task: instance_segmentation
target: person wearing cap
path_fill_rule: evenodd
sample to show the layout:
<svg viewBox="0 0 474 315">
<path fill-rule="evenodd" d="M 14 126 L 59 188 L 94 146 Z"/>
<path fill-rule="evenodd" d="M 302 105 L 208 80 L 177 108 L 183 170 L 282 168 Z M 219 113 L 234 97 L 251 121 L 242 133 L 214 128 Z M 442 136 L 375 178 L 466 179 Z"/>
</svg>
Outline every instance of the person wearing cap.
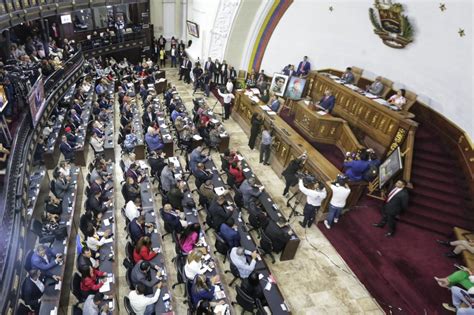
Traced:
<svg viewBox="0 0 474 315">
<path fill-rule="evenodd" d="M 151 265 L 151 262 L 141 260 L 133 268 L 131 272 L 131 283 L 135 286 L 142 284 L 145 288 L 145 295 L 153 294 L 153 289 L 161 280 L 157 275 L 161 275 L 161 271 L 158 265 Z M 158 270 L 160 273 L 157 273 Z"/>
<path fill-rule="evenodd" d="M 338 223 L 339 217 L 341 215 L 342 211 L 346 204 L 346 201 L 351 191 L 349 186 L 348 186 L 346 177 L 341 176 L 339 175 L 335 182 L 331 183 L 330 187 L 332 192 L 332 196 L 329 205 L 329 212 L 328 216 L 326 220 L 324 220 L 324 224 L 327 229 L 331 229 L 332 223 Z"/>
<path fill-rule="evenodd" d="M 314 221 L 316 214 L 320 207 L 323 200 L 326 198 L 327 194 L 324 186 L 319 182 L 314 183 L 316 184 L 311 184 L 306 187 L 305 186 L 302 179 L 299 179 L 299 190 L 305 195 L 307 199 L 303 211 L 304 219 L 298 223 L 304 228 L 311 227 Z"/>
<path fill-rule="evenodd" d="M 66 127 L 65 128 L 65 135 L 67 139 L 68 142 L 73 146 L 75 146 L 77 142 L 78 139 L 77 136 L 72 133 L 72 128 L 68 126 Z"/>
<path fill-rule="evenodd" d="M 232 263 L 236 266 L 239 271 L 240 278 L 244 279 L 248 278 L 255 268 L 257 260 L 258 254 L 256 250 L 252 252 L 241 247 L 235 247 L 231 249 L 230 255 L 230 259 Z M 246 256 L 250 256 L 250 261 L 249 263 Z"/>
</svg>

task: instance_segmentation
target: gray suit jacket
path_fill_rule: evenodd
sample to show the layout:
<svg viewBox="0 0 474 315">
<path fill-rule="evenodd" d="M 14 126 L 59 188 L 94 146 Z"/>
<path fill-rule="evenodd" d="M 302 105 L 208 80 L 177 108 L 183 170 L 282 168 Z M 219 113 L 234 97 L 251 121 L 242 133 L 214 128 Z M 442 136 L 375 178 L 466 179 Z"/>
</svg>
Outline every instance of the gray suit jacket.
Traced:
<svg viewBox="0 0 474 315">
<path fill-rule="evenodd" d="M 242 194 L 243 202 L 245 207 L 248 208 L 249 202 L 253 196 L 254 197 L 257 198 L 261 193 L 261 191 L 256 188 L 251 186 L 248 182 L 248 180 L 244 180 L 239 188 L 239 189 Z"/>
<path fill-rule="evenodd" d="M 369 88 L 369 92 L 372 94 L 379 96 L 380 96 L 384 88 L 384 85 L 380 82 L 374 82 Z"/>
<path fill-rule="evenodd" d="M 160 176 L 161 183 L 162 185 L 162 189 L 168 192 L 170 191 L 172 186 L 176 185 L 176 180 L 174 176 L 168 165 L 164 167 Z"/>
<path fill-rule="evenodd" d="M 153 288 L 159 281 L 156 277 L 156 271 L 150 267 L 150 271 L 151 275 L 150 280 L 147 280 L 146 274 L 142 273 L 140 269 L 140 265 L 141 261 L 139 261 L 133 268 L 131 274 L 131 280 L 132 284 L 136 285 L 140 283 L 144 285 L 147 288 Z"/>
<path fill-rule="evenodd" d="M 59 199 L 60 198 L 63 199 L 69 189 L 70 185 L 70 183 L 68 183 L 65 179 L 64 182 L 60 179 L 59 179 L 57 180 L 56 180 L 54 185 L 55 191 Z"/>
</svg>

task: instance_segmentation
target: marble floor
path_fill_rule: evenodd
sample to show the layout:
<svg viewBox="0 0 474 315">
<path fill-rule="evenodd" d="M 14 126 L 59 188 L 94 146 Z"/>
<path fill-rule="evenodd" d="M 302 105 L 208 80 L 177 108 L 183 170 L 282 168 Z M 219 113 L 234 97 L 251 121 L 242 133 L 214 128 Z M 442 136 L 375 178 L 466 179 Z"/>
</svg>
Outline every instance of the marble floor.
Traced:
<svg viewBox="0 0 474 315">
<path fill-rule="evenodd" d="M 298 249 L 295 259 L 288 261 L 281 262 L 277 259 L 275 264 L 269 263 L 270 268 L 277 280 L 279 286 L 293 314 L 383 314 L 382 310 L 317 227 L 304 229 L 296 222 L 300 219 L 292 218 L 290 223 L 293 229 L 302 241 Z M 230 147 L 238 149 L 249 163 L 256 175 L 274 199 L 284 214 L 288 217 L 290 212 L 286 205 L 286 200 L 282 195 L 284 184 L 283 180 L 268 166 L 264 166 L 258 162 L 259 150 L 251 151 L 247 145 L 248 139 L 242 129 L 232 118 L 223 123 L 230 136 Z M 114 170 L 115 174 L 117 233 L 117 248 L 118 280 L 119 290 L 118 297 L 119 314 L 126 314 L 122 298 L 129 293 L 125 278 L 125 268 L 121 265 L 125 255 L 124 250 L 126 242 L 124 229 L 125 223 L 120 214 L 120 210 L 124 204 L 120 191 L 123 175 L 117 162 Z M 189 111 L 192 107 L 192 87 L 178 80 L 176 69 L 165 69 L 168 81 L 175 86 Z M 173 284 L 176 278 L 176 272 L 171 261 L 174 255 L 174 247 L 170 237 L 165 237 L 162 249 L 166 258 L 166 264 L 168 272 L 169 286 Z M 183 296 L 183 286 L 181 285 L 172 290 L 173 300 L 173 307 L 176 314 L 186 314 L 187 310 Z M 213 160 L 219 165 L 220 161 L 218 153 L 212 153 Z M 217 101 L 211 94 L 207 101 L 211 106 Z M 235 288 L 228 288 L 233 301 L 235 301 Z M 231 274 L 226 274 L 224 283 L 229 283 L 232 279 Z M 116 162 L 122 158 L 120 150 L 116 150 Z M 228 270 L 228 264 L 224 266 L 220 260 L 220 270 Z M 155 205 L 161 205 L 161 197 L 156 196 Z M 210 244 L 214 244 L 212 233 L 208 233 Z M 217 105 L 215 111 L 221 113 L 222 105 Z M 242 309 L 235 305 L 235 313 L 240 313 Z M 71 294 L 70 305 L 75 304 L 75 299 Z M 119 117 L 116 113 L 115 122 L 119 126 Z M 206 215 L 200 213 L 203 222 Z"/>
</svg>

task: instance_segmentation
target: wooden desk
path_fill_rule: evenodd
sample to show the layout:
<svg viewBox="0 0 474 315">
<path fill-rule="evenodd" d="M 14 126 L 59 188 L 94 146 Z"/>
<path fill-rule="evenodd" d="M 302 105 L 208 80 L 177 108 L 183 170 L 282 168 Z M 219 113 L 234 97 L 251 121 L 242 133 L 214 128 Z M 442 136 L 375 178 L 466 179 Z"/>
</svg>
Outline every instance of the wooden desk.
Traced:
<svg viewBox="0 0 474 315">
<path fill-rule="evenodd" d="M 281 118 L 278 116 L 270 116 L 258 105 L 265 105 L 261 101 L 257 104 L 253 104 L 249 97 L 244 94 L 244 91 L 237 91 L 235 97 L 235 102 L 232 114 L 233 119 L 237 121 L 248 135 L 250 134 L 250 121 L 253 113 L 258 113 L 263 115 L 265 125 L 272 125 L 274 138 L 272 146 L 271 161 L 271 166 L 277 174 L 280 174 L 292 160 L 300 155 L 307 150 L 308 158 L 305 165 L 305 169 L 314 174 L 323 182 L 332 181 L 336 178 L 340 171 L 318 151 Z M 350 183 L 351 189 L 351 193 L 347 201 L 346 208 L 350 208 L 357 203 L 364 191 L 367 184 L 363 183 Z M 328 196 L 321 206 L 319 213 L 327 212 L 327 205 L 331 197 L 331 189 L 326 185 Z M 318 220 L 323 219 L 318 214 Z"/>
<path fill-rule="evenodd" d="M 311 72 L 309 76 L 309 88 L 308 95 L 314 100 L 319 100 L 326 89 L 332 90 L 336 99 L 336 103 L 332 115 L 342 118 L 347 121 L 350 126 L 363 132 L 364 136 L 370 138 L 367 142 L 376 142 L 380 146 L 375 148 L 383 157 L 391 146 L 399 133 L 399 129 L 403 129 L 406 136 L 409 131 L 416 131 L 417 123 L 408 118 L 414 116 L 406 112 L 402 112 L 394 111 L 359 93 L 342 84 L 338 83 L 320 72 Z"/>
<path fill-rule="evenodd" d="M 341 118 L 335 117 L 330 114 L 321 115 L 317 111 L 311 109 L 302 101 L 295 103 L 295 117 L 294 121 L 300 130 L 312 140 L 321 143 L 325 143 L 335 145 L 344 153 L 347 152 L 353 152 L 363 147 L 359 142 L 353 133 L 347 122 Z"/>
</svg>

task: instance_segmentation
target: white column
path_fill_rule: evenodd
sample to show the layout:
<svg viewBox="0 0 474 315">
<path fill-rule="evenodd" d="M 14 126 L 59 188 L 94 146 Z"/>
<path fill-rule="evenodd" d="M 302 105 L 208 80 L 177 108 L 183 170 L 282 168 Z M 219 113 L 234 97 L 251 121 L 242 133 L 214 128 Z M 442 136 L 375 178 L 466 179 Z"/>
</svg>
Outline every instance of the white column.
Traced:
<svg viewBox="0 0 474 315">
<path fill-rule="evenodd" d="M 166 39 L 170 39 L 173 36 L 175 36 L 176 29 L 175 28 L 175 21 L 176 17 L 175 13 L 176 5 L 175 0 L 163 0 L 163 35 Z"/>
<path fill-rule="evenodd" d="M 181 0 L 181 5 L 182 15 L 181 13 L 182 18 L 181 23 L 181 34 L 179 34 L 180 39 L 182 39 L 186 44 L 187 42 L 187 26 L 186 22 L 188 18 L 188 1 L 186 0 Z"/>
</svg>

